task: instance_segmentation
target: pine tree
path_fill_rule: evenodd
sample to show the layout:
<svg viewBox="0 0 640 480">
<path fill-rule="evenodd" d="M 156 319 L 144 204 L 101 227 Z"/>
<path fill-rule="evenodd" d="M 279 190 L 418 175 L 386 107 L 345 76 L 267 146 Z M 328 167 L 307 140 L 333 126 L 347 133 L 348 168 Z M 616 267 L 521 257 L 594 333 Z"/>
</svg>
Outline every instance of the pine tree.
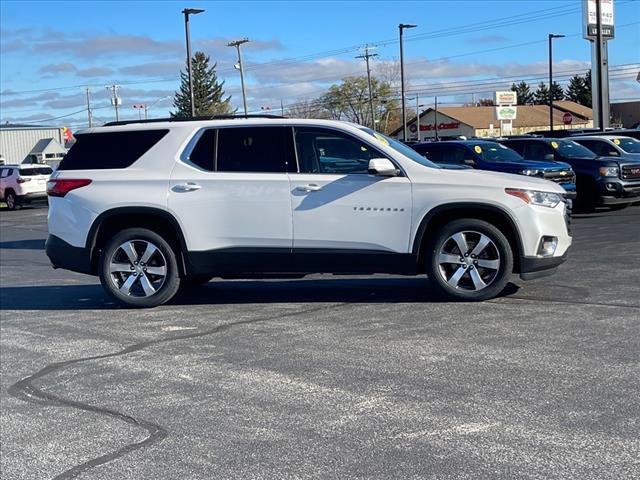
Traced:
<svg viewBox="0 0 640 480">
<path fill-rule="evenodd" d="M 592 100 L 591 95 L 591 75 L 589 70 L 586 75 L 582 76 L 578 75 L 573 76 L 570 80 L 566 90 L 566 97 L 567 99 L 578 103 L 585 106 L 591 107 Z"/>
<path fill-rule="evenodd" d="M 538 105 L 543 104 L 548 104 L 549 95 L 549 91 L 546 85 L 542 82 L 539 83 L 538 88 L 534 94 L 534 104 Z"/>
<path fill-rule="evenodd" d="M 518 104 L 523 105 L 529 105 L 534 103 L 534 95 L 531 91 L 529 86 L 526 82 L 522 81 L 517 85 L 514 83 L 512 84 L 511 89 L 512 91 L 516 92 Z"/>
<path fill-rule="evenodd" d="M 207 116 L 234 113 L 230 103 L 231 96 L 224 98 L 224 81 L 219 81 L 215 71 L 217 64 L 209 65 L 210 58 L 202 52 L 196 52 L 192 60 L 192 74 L 195 111 L 195 116 Z M 180 89 L 175 93 L 174 102 L 175 112 L 171 112 L 171 116 L 175 118 L 186 118 L 191 116 L 188 73 L 180 71 L 181 82 Z"/>
<path fill-rule="evenodd" d="M 554 81 L 551 88 L 551 94 L 553 101 L 555 101 L 564 100 L 565 96 L 564 97 L 564 92 L 562 88 L 558 83 Z"/>
</svg>

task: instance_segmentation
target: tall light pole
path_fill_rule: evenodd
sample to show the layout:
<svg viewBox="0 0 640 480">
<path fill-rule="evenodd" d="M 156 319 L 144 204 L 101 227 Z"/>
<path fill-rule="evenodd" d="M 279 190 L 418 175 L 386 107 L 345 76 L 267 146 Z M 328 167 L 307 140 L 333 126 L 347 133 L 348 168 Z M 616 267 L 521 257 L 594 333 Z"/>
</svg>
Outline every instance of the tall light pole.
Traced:
<svg viewBox="0 0 640 480">
<path fill-rule="evenodd" d="M 191 117 L 195 117 L 195 110 L 193 86 L 192 71 L 191 45 L 190 42 L 189 15 L 195 15 L 204 12 L 204 9 L 190 8 L 186 8 L 181 12 L 184 14 L 185 28 L 186 43 L 187 57 L 187 65 L 189 84 L 190 105 L 191 113 Z"/>
<path fill-rule="evenodd" d="M 562 38 L 566 35 L 556 34 L 548 34 L 549 65 L 549 122 L 550 130 L 552 131 L 554 127 L 553 124 L 553 97 L 552 93 L 553 81 L 553 64 L 552 47 L 552 43 L 553 39 L 558 38 Z"/>
<path fill-rule="evenodd" d="M 242 60 L 241 50 L 240 46 L 245 43 L 249 42 L 248 38 L 244 38 L 239 40 L 228 43 L 227 46 L 231 47 L 235 47 L 237 49 L 238 61 L 237 67 L 240 72 L 241 84 L 243 99 L 243 103 L 245 117 L 248 114 L 245 85 L 244 80 L 244 72 Z"/>
<path fill-rule="evenodd" d="M 149 105 L 145 104 L 144 107 L 144 117 L 146 121 L 148 118 L 148 110 L 155 105 L 161 101 L 168 99 L 173 97 L 169 95 L 157 99 Z"/>
<path fill-rule="evenodd" d="M 371 57 L 375 57 L 379 54 L 373 54 L 369 53 L 369 48 L 367 45 L 365 48 L 365 53 L 354 58 L 360 58 L 364 59 L 366 63 L 367 73 L 368 88 L 369 98 L 369 104 L 372 124 L 371 125 L 373 130 L 376 131 L 375 120 L 375 116 L 373 102 L 373 97 L 371 79 L 370 64 L 369 60 Z"/>
<path fill-rule="evenodd" d="M 405 90 L 404 67 L 403 40 L 403 33 L 404 29 L 408 29 L 418 27 L 414 24 L 398 24 L 399 32 L 400 54 L 401 91 L 402 112 L 403 124 L 403 140 L 406 141 L 407 137 L 406 107 L 405 106 Z"/>
</svg>

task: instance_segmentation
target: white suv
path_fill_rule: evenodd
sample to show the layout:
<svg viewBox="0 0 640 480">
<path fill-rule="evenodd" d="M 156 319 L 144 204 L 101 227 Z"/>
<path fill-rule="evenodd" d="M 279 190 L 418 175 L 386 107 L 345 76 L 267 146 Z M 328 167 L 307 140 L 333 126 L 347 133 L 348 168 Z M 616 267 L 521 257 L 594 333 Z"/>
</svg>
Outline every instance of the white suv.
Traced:
<svg viewBox="0 0 640 480">
<path fill-rule="evenodd" d="M 53 171 L 50 166 L 38 164 L 22 164 L 20 165 L 4 165 L 0 167 L 0 200 L 5 202 L 9 210 L 13 210 L 19 205 L 28 204 L 38 202 L 46 202 L 47 198 L 46 188 L 48 180 Z"/>
<path fill-rule="evenodd" d="M 77 133 L 77 141 L 49 181 L 50 209 L 46 252 L 55 267 L 99 275 L 103 286 L 112 297 L 128 306 L 151 307 L 171 300 L 181 286 L 203 283 L 215 276 L 226 278 L 287 277 L 316 273 L 353 274 L 389 273 L 415 275 L 426 273 L 435 289 L 463 301 L 493 298 L 503 290 L 513 271 L 526 280 L 553 273 L 562 262 L 572 240 L 569 233 L 570 203 L 563 197 L 564 189 L 547 180 L 476 170 L 453 171 L 439 168 L 405 145 L 359 125 L 336 121 L 254 117 L 205 120 L 119 122 Z"/>
</svg>

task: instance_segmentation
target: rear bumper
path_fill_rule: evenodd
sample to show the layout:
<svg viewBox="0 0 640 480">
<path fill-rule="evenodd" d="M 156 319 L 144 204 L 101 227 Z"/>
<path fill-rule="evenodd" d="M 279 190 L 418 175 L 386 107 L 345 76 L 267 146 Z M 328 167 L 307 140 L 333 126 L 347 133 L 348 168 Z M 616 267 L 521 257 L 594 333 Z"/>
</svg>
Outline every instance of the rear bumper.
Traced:
<svg viewBox="0 0 640 480">
<path fill-rule="evenodd" d="M 52 264 L 53 268 L 60 268 L 87 274 L 93 274 L 91 266 L 90 255 L 89 249 L 81 247 L 76 247 L 71 245 L 58 237 L 54 235 L 49 235 L 45 244 L 45 251 Z"/>
<path fill-rule="evenodd" d="M 42 203 L 46 203 L 48 199 L 46 192 L 35 192 L 16 196 L 16 202 L 20 204 Z"/>
<path fill-rule="evenodd" d="M 554 274 L 557 270 L 558 266 L 565 262 L 567 257 L 566 254 L 558 257 L 532 257 L 520 256 L 520 278 L 523 280 L 530 280 L 543 277 Z"/>
</svg>

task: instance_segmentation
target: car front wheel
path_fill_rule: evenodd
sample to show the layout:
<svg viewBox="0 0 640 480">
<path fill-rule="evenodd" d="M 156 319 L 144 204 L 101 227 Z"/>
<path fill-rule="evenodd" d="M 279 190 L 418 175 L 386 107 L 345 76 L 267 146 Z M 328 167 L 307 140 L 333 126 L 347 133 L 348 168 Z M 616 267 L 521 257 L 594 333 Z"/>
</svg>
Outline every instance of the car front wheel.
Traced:
<svg viewBox="0 0 640 480">
<path fill-rule="evenodd" d="M 158 234 L 150 230 L 139 228 L 130 228 L 122 231 L 114 236 L 106 245 L 101 255 L 99 267 L 99 274 L 102 285 L 112 298 L 125 305 L 133 307 L 153 307 L 164 304 L 173 298 L 180 286 L 180 279 L 176 255 L 169 243 Z"/>
<path fill-rule="evenodd" d="M 502 292 L 508 282 L 513 269 L 513 255 L 511 247 L 505 235 L 493 225 L 485 221 L 473 219 L 459 219 L 451 222 L 442 227 L 430 244 L 427 257 L 427 274 L 437 290 L 452 298 L 470 301 L 479 301 L 493 298 Z"/>
<path fill-rule="evenodd" d="M 5 201 L 8 210 L 15 210 L 17 205 L 16 199 L 16 195 L 11 191 L 10 191 L 6 193 L 5 197 Z"/>
</svg>

